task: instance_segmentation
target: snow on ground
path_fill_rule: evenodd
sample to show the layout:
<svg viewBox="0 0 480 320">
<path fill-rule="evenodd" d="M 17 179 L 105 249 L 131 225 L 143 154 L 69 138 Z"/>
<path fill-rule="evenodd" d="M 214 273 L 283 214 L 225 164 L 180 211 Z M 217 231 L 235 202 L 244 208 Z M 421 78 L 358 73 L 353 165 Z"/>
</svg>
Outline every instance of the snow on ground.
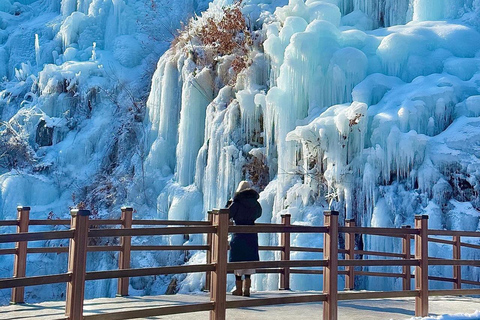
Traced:
<svg viewBox="0 0 480 320">
<path fill-rule="evenodd" d="M 463 314 L 445 315 L 430 317 L 414 317 L 408 319 L 410 320 L 421 320 L 419 319 L 426 320 L 454 320 L 475 319 L 480 319 L 480 311 L 476 311 L 476 312 L 469 314 Z"/>
</svg>

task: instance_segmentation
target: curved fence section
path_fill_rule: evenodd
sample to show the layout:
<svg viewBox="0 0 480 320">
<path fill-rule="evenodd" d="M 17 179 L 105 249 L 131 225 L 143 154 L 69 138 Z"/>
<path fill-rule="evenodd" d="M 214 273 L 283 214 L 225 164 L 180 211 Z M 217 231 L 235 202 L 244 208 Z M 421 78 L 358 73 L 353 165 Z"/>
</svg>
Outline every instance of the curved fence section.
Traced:
<svg viewBox="0 0 480 320">
<path fill-rule="evenodd" d="M 90 211 L 71 209 L 71 220 L 29 220 L 30 207 L 18 207 L 18 220 L 0 221 L 0 227 L 17 227 L 17 233 L 0 234 L 0 243 L 13 243 L 16 248 L 0 249 L 0 255 L 15 255 L 13 278 L 0 279 L 0 289 L 12 288 L 12 303 L 24 303 L 24 287 L 43 284 L 66 283 L 67 289 L 65 313 L 67 319 L 105 319 L 106 314 L 83 316 L 83 308 L 85 281 L 118 278 L 117 296 L 128 296 L 129 282 L 130 277 L 194 273 L 206 273 L 205 289 L 210 292 L 210 302 L 176 306 L 155 307 L 134 311 L 126 311 L 108 314 L 108 319 L 125 319 L 202 311 L 209 311 L 211 320 L 225 319 L 227 308 L 249 307 L 292 303 L 323 302 L 323 319 L 337 320 L 337 305 L 339 300 L 415 297 L 415 314 L 420 317 L 428 315 L 428 296 L 480 294 L 480 282 L 461 278 L 461 266 L 480 267 L 480 261 L 462 259 L 462 248 L 480 249 L 480 245 L 464 241 L 466 237 L 479 239 L 480 232 L 470 232 L 439 230 L 428 230 L 428 216 L 416 216 L 414 228 L 405 225 L 402 229 L 358 227 L 353 220 L 346 220 L 344 226 L 339 225 L 337 211 L 325 211 L 324 226 L 293 226 L 289 215 L 282 215 L 282 224 L 260 224 L 252 226 L 234 226 L 229 222 L 227 209 L 209 211 L 207 221 L 133 220 L 133 208 L 126 207 L 121 209 L 121 218 L 116 220 L 89 220 Z M 246 268 L 257 269 L 257 273 L 276 273 L 280 275 L 279 289 L 289 289 L 291 274 L 317 274 L 323 276 L 323 294 L 307 294 L 270 298 L 250 298 L 232 301 L 226 300 L 227 273 Z M 228 263 L 228 233 L 269 233 L 280 234 L 279 246 L 260 246 L 259 250 L 278 251 L 280 260 L 268 261 Z M 200 250 L 206 252 L 206 260 L 204 264 L 142 268 L 131 268 L 131 251 L 164 251 L 168 250 Z M 68 272 L 61 274 L 26 277 L 27 255 L 39 253 L 68 253 Z M 360 276 L 373 277 L 400 278 L 404 281 L 402 291 L 355 292 L 355 278 Z M 356 247 L 355 238 L 361 235 L 370 235 L 400 238 L 402 242 L 402 252 L 389 252 L 369 251 Z M 187 235 L 204 234 L 205 244 L 193 245 L 132 245 L 132 237 Z M 87 252 L 118 252 L 118 270 L 86 271 Z M 312 248 L 291 246 L 290 234 L 307 233 L 323 238 L 323 247 Z M 452 246 L 452 259 L 443 259 L 428 256 L 428 242 Z M 68 247 L 27 247 L 28 241 L 41 241 L 61 238 L 69 242 Z M 452 278 L 428 275 L 428 266 L 452 266 Z M 291 253 L 296 251 L 322 253 L 322 259 L 302 260 L 291 260 Z M 42 232 L 29 232 L 29 226 L 66 226 L 70 230 Z M 372 266 L 398 266 L 402 272 L 393 273 L 367 271 L 362 268 Z M 442 290 L 429 290 L 429 281 L 440 281 L 452 283 L 452 289 Z M 115 238 L 114 245 L 88 245 L 91 239 Z M 338 290 L 338 276 L 345 276 L 345 291 Z M 479 288 L 462 288 L 462 285 L 477 286 Z M 339 238 L 343 239 L 341 248 L 339 244 Z M 410 287 L 414 278 L 415 288 Z M 416 272 L 411 272 L 413 266 Z M 384 259 L 370 259 L 376 257 Z"/>
</svg>

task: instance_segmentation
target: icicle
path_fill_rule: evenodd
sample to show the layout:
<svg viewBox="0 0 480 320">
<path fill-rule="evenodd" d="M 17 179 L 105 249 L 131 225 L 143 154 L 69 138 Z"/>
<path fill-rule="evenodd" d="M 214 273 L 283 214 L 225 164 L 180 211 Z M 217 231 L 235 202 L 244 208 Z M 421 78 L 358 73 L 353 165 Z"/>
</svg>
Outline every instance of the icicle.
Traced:
<svg viewBox="0 0 480 320">
<path fill-rule="evenodd" d="M 61 12 L 63 16 L 68 16 L 77 10 L 77 0 L 62 0 L 61 3 Z"/>
<path fill-rule="evenodd" d="M 445 0 L 413 0 L 413 21 L 435 20 L 443 18 L 444 10 Z"/>
<path fill-rule="evenodd" d="M 178 145 L 176 154 L 177 162 L 177 170 L 176 177 L 181 186 L 186 186 L 193 183 L 195 175 L 195 166 L 197 154 L 202 145 L 205 131 L 205 126 L 206 106 L 211 102 L 212 96 L 212 81 L 210 70 L 204 69 L 197 76 L 187 75 L 182 89 L 182 106 L 180 116 Z"/>
<path fill-rule="evenodd" d="M 41 68 L 40 47 L 38 34 L 35 34 L 35 56 L 37 68 Z"/>
<path fill-rule="evenodd" d="M 83 27 L 83 25 L 87 19 L 86 15 L 80 12 L 74 12 L 69 16 L 68 16 L 62 24 L 58 33 L 61 38 L 63 46 L 63 50 L 66 50 L 69 46 L 77 41 L 79 36 L 80 31 Z"/>
<path fill-rule="evenodd" d="M 96 51 L 96 42 L 93 42 L 92 49 L 92 55 L 90 59 L 90 61 L 95 61 L 97 60 Z"/>
</svg>

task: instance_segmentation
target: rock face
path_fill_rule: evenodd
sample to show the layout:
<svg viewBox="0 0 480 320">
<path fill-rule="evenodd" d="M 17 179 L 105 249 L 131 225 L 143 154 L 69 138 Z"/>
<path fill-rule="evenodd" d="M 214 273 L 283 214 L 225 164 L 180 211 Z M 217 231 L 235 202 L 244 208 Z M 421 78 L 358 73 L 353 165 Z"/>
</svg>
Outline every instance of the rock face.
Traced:
<svg viewBox="0 0 480 320">
<path fill-rule="evenodd" d="M 39 147 L 47 146 L 51 146 L 53 143 L 53 134 L 54 128 L 48 127 L 45 120 L 41 120 L 38 124 L 36 132 L 35 141 Z"/>
</svg>

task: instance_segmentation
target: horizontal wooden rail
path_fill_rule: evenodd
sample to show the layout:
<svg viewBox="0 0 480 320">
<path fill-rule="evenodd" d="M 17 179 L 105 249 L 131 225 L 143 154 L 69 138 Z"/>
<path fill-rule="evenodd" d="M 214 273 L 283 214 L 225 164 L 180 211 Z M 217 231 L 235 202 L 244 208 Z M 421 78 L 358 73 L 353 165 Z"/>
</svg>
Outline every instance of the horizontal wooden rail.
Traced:
<svg viewBox="0 0 480 320">
<path fill-rule="evenodd" d="M 55 254 L 64 253 L 68 253 L 69 249 L 68 247 L 36 247 L 32 248 L 27 248 L 27 253 L 37 254 L 40 253 L 57 253 Z M 121 250 L 120 246 L 88 246 L 87 248 L 87 252 L 112 252 Z"/>
<path fill-rule="evenodd" d="M 89 225 L 92 226 L 110 225 L 120 225 L 122 222 L 122 220 L 117 220 L 99 219 L 93 219 L 89 220 Z"/>
<path fill-rule="evenodd" d="M 456 282 L 456 279 L 450 278 L 433 276 L 429 276 L 428 279 L 429 280 L 436 281 L 440 281 L 454 283 Z M 476 285 L 480 285 L 480 282 L 474 281 L 465 280 L 461 279 L 461 283 Z M 411 275 L 411 278 L 414 278 L 414 275 Z"/>
<path fill-rule="evenodd" d="M 375 256 L 394 257 L 401 258 L 405 258 L 405 255 L 400 253 L 394 253 L 384 252 L 374 251 L 358 250 L 354 250 L 354 254 L 363 255 Z"/>
<path fill-rule="evenodd" d="M 212 226 L 203 226 L 197 227 L 182 227 L 160 228 L 146 228 L 112 229 L 95 229 L 88 232 L 88 237 L 104 237 L 127 236 L 157 236 L 166 235 L 187 234 L 191 234 L 214 233 L 216 230 L 216 228 Z"/>
<path fill-rule="evenodd" d="M 71 221 L 66 219 L 48 219 L 46 220 L 29 220 L 29 225 L 32 226 L 36 226 L 55 225 L 70 226 Z M 109 225 L 119 225 L 121 224 L 121 220 L 104 219 L 93 219 L 88 222 L 90 226 Z"/>
<path fill-rule="evenodd" d="M 323 275 L 323 269 L 303 269 L 293 268 L 289 271 L 292 273 L 299 274 L 319 275 Z M 338 270 L 337 274 L 338 273 L 340 275 L 346 275 L 347 273 L 347 271 L 343 270 Z"/>
<path fill-rule="evenodd" d="M 299 247 L 291 246 L 290 249 L 290 251 L 303 252 L 310 252 L 323 253 L 323 248 L 319 248 L 303 247 Z"/>
<path fill-rule="evenodd" d="M 480 232 L 470 231 L 463 231 L 443 230 L 435 230 L 429 229 L 427 233 L 428 233 L 429 237 L 430 235 L 439 236 L 453 236 L 472 237 L 480 237 Z"/>
<path fill-rule="evenodd" d="M 383 277 L 403 278 L 406 275 L 399 273 L 392 273 L 378 272 L 360 271 L 356 271 L 355 274 L 358 275 L 368 276 Z M 428 276 L 428 280 L 437 281 L 449 282 L 453 283 L 457 280 L 451 278 L 447 278 L 434 276 Z M 410 275 L 410 278 L 414 278 L 414 275 Z M 480 285 L 480 282 L 477 282 L 478 285 Z M 464 283 L 463 279 L 461 283 Z"/>
<path fill-rule="evenodd" d="M 290 268 L 290 273 L 295 274 L 306 274 L 319 275 L 323 275 L 323 269 L 300 269 L 292 268 L 291 270 Z"/>
<path fill-rule="evenodd" d="M 37 254 L 40 253 L 57 253 L 55 254 L 64 253 L 68 253 L 69 249 L 68 247 L 36 247 L 32 248 L 27 248 L 27 253 Z M 87 252 L 111 252 L 118 251 L 122 248 L 119 246 L 88 246 L 87 248 Z"/>
<path fill-rule="evenodd" d="M 256 273 L 260 273 L 264 274 L 273 273 L 271 274 L 278 273 L 282 273 L 284 269 L 280 268 L 258 268 L 257 270 L 256 268 Z M 234 273 L 234 271 L 230 271 L 227 273 Z"/>
<path fill-rule="evenodd" d="M 127 269 L 120 270 L 98 271 L 87 272 L 85 280 L 96 280 L 118 278 L 129 277 L 148 276 L 159 275 L 174 274 L 191 273 L 213 271 L 215 266 L 212 264 L 206 264 L 202 265 L 186 265 L 178 266 L 156 267 L 149 268 Z"/>
<path fill-rule="evenodd" d="M 446 244 L 453 245 L 455 242 L 451 240 L 440 239 L 436 238 L 428 237 L 428 241 L 431 242 Z"/>
<path fill-rule="evenodd" d="M 455 279 L 451 278 L 440 277 L 434 276 L 428 276 L 428 280 L 437 281 L 446 282 L 450 282 L 455 283 L 456 281 Z"/>
<path fill-rule="evenodd" d="M 197 250 L 210 250 L 210 247 L 206 245 L 165 245 L 163 246 L 159 245 L 153 246 L 147 245 L 144 245 L 140 246 L 132 246 L 131 249 L 133 251 L 172 251 L 179 250 L 177 251 L 190 250 L 192 251 Z"/>
<path fill-rule="evenodd" d="M 321 302 L 326 301 L 326 294 L 312 294 L 308 295 L 288 296 L 283 297 L 267 298 L 256 298 L 238 300 L 228 301 L 226 303 L 226 308 L 232 308 L 253 307 L 273 305 L 284 304 L 304 303 L 317 302 Z"/>
<path fill-rule="evenodd" d="M 45 220 L 29 220 L 29 225 L 32 226 L 54 225 L 58 226 L 59 225 L 71 226 L 70 225 L 70 219 L 66 220 L 62 219 L 49 219 Z"/>
<path fill-rule="evenodd" d="M 0 235 L 0 243 L 22 242 L 27 241 L 38 241 L 42 240 L 63 239 L 68 239 L 73 238 L 74 230 L 67 230 L 63 231 L 59 231 L 41 232 L 23 233 L 9 234 L 4 234 Z"/>
<path fill-rule="evenodd" d="M 480 289 L 448 289 L 446 290 L 429 290 L 429 296 L 447 296 L 445 295 L 451 296 L 472 295 L 480 295 Z"/>
<path fill-rule="evenodd" d="M 171 220 L 133 220 L 132 223 L 134 225 L 154 225 L 171 226 L 175 225 L 194 226 L 199 226 L 212 225 L 207 221 L 193 221 Z M 50 219 L 40 220 L 29 220 L 29 225 L 33 226 L 54 225 L 61 225 L 70 226 L 70 220 L 64 219 Z M 117 219 L 93 219 L 89 221 L 89 225 L 97 226 L 104 225 L 121 225 L 123 220 Z M 18 220 L 0 220 L 0 227 L 7 226 L 14 226 L 18 225 Z"/>
<path fill-rule="evenodd" d="M 0 220 L 0 227 L 9 226 L 17 226 L 18 224 L 18 220 Z"/>
<path fill-rule="evenodd" d="M 371 259 L 373 260 L 339 260 L 338 263 L 339 266 L 418 266 L 420 261 L 416 260 L 402 260 L 398 259 L 392 260 L 375 260 Z"/>
<path fill-rule="evenodd" d="M 246 226 L 242 225 L 233 225 L 228 227 L 228 231 L 232 233 L 324 233 L 328 231 L 328 228 L 324 227 L 308 226 L 301 226 L 293 225 L 289 226 L 277 225 L 255 225 L 249 226 L 251 225 Z"/>
<path fill-rule="evenodd" d="M 192 250 L 190 251 L 199 250 L 210 250 L 209 246 L 203 245 L 195 245 L 175 246 L 171 246 L 168 245 L 164 246 L 132 246 L 131 249 L 133 251 L 177 251 Z M 48 253 L 68 253 L 68 247 L 32 247 L 27 249 L 27 253 L 31 254 Z M 88 252 L 115 252 L 121 250 L 121 246 L 88 246 L 87 249 Z M 0 249 L 0 255 L 16 254 L 16 249 L 12 248 L 13 249 Z"/>
<path fill-rule="evenodd" d="M 367 235 L 374 235 L 394 237 L 402 237 L 408 234 L 415 235 L 419 233 L 417 229 L 407 229 L 387 228 L 365 227 L 339 227 L 339 233 L 351 233 Z"/>
<path fill-rule="evenodd" d="M 1 289 L 30 286 L 43 285 L 47 284 L 62 283 L 70 281 L 72 275 L 67 273 L 65 274 L 60 274 L 39 276 L 25 277 L 20 278 L 0 279 L 0 289 Z"/>
<path fill-rule="evenodd" d="M 261 251 L 282 251 L 283 249 L 282 247 L 278 246 L 260 246 L 257 248 Z"/>
<path fill-rule="evenodd" d="M 382 291 L 360 292 L 338 292 L 338 300 L 353 300 L 374 299 L 390 298 L 411 297 L 419 297 L 419 292 L 415 290 L 408 291 Z"/>
<path fill-rule="evenodd" d="M 461 283 L 463 283 L 471 285 L 475 285 L 480 286 L 480 281 L 473 281 L 469 280 L 461 279 Z"/>
<path fill-rule="evenodd" d="M 53 253 L 57 254 L 62 253 L 68 253 L 69 249 L 68 247 L 34 247 L 32 248 L 27 248 L 27 253 L 31 254 L 46 253 Z"/>
<path fill-rule="evenodd" d="M 464 242 L 462 242 L 460 243 L 462 247 L 466 247 L 476 249 L 480 249 L 480 245 L 473 244 Z"/>
<path fill-rule="evenodd" d="M 114 251 L 114 252 L 122 250 L 120 246 L 110 246 L 106 245 L 108 246 L 88 246 L 87 248 L 87 252 L 110 252 Z"/>
<path fill-rule="evenodd" d="M 447 265 L 451 266 L 460 265 L 464 265 L 480 267 L 480 260 L 467 260 L 447 259 L 430 259 L 429 257 L 428 261 L 428 265 Z"/>
<path fill-rule="evenodd" d="M 244 269 L 270 268 L 275 268 L 282 267 L 280 268 L 289 267 L 322 267 L 327 265 L 327 261 L 323 260 L 286 260 L 284 261 L 280 260 L 275 261 L 265 261 L 243 262 L 232 262 L 227 264 L 227 270 L 230 271 Z"/>
<path fill-rule="evenodd" d="M 85 320 L 115 320 L 134 319 L 168 315 L 186 313 L 205 311 L 213 310 L 214 302 L 206 302 L 208 303 L 189 304 L 185 304 L 174 306 L 168 306 L 152 308 L 143 308 L 139 310 L 132 310 L 124 311 L 113 313 L 104 313 L 92 315 L 84 315 L 83 318 Z"/>
<path fill-rule="evenodd" d="M 12 249 L 0 249 L 0 255 L 3 255 L 14 254 L 18 251 L 14 248 L 10 248 Z"/>
<path fill-rule="evenodd" d="M 206 221 L 198 221 L 176 220 L 133 220 L 132 223 L 134 225 L 157 225 L 172 226 L 176 225 L 193 226 L 210 226 L 212 222 Z"/>
<path fill-rule="evenodd" d="M 394 273 L 380 272 L 362 271 L 355 271 L 355 274 L 358 275 L 368 276 L 381 277 L 387 277 L 400 278 L 404 277 L 404 274 L 400 273 Z"/>
</svg>

